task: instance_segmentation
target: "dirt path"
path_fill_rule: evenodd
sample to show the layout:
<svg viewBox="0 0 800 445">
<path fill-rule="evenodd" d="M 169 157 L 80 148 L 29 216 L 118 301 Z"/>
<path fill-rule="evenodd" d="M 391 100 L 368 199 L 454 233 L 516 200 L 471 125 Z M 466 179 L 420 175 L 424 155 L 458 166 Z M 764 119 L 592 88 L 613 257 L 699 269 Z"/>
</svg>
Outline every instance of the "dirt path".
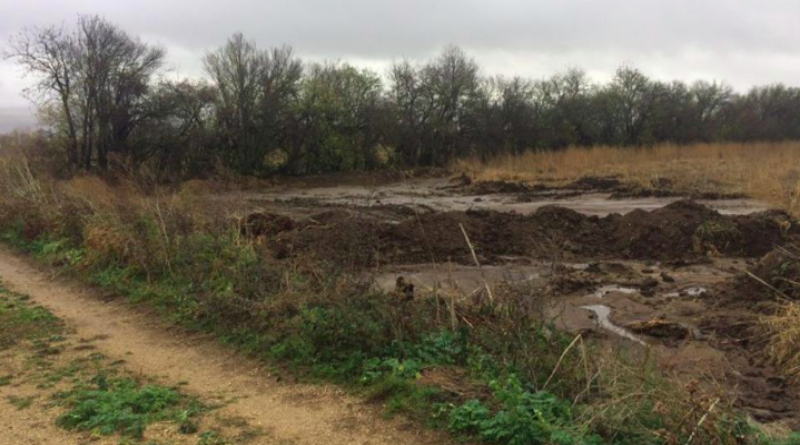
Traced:
<svg viewBox="0 0 800 445">
<path fill-rule="evenodd" d="M 368 405 L 332 386 L 279 383 L 257 361 L 246 359 L 208 338 L 184 333 L 160 319 L 119 300 L 105 302 L 93 292 L 75 284 L 52 279 L 29 261 L 0 247 L 0 278 L 8 288 L 27 295 L 65 321 L 82 338 L 95 338 L 99 351 L 111 358 L 124 359 L 131 371 L 161 378 L 172 383 L 184 383 L 187 390 L 202 397 L 217 398 L 221 396 L 233 401 L 221 409 L 226 415 L 247 420 L 252 426 L 264 429 L 268 434 L 250 443 L 267 444 L 323 444 L 330 445 L 371 444 L 448 444 L 448 439 L 407 421 L 382 419 L 379 408 Z"/>
</svg>

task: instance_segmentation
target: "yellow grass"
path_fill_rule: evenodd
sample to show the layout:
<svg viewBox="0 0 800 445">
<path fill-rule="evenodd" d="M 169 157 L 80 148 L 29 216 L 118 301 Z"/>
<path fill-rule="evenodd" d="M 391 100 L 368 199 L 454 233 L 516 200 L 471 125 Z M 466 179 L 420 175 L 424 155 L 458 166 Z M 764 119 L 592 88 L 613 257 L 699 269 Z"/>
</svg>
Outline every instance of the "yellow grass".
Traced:
<svg viewBox="0 0 800 445">
<path fill-rule="evenodd" d="M 787 302 L 776 315 L 767 318 L 766 323 L 772 335 L 767 350 L 768 355 L 772 358 L 774 362 L 782 367 L 785 375 L 789 377 L 796 383 L 800 383 L 800 304 L 796 302 Z"/>
<path fill-rule="evenodd" d="M 800 142 L 740 144 L 729 143 L 709 144 L 698 144 L 682 146 L 666 144 L 648 148 L 601 147 L 585 148 L 574 147 L 559 151 L 528 152 L 522 155 L 497 157 L 484 164 L 476 159 L 459 160 L 457 166 L 478 181 L 497 180 L 523 181 L 553 185 L 564 185 L 578 178 L 588 176 L 617 176 L 622 180 L 637 184 L 645 188 L 653 187 L 666 179 L 672 181 L 670 189 L 680 192 L 700 192 L 741 193 L 762 200 L 796 215 L 800 213 Z"/>
</svg>

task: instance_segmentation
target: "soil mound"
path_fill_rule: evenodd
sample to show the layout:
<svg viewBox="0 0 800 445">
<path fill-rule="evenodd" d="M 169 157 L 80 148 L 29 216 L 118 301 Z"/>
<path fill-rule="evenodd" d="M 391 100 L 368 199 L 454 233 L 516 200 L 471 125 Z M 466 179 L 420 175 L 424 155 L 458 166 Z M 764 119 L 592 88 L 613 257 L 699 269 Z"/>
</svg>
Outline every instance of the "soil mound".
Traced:
<svg viewBox="0 0 800 445">
<path fill-rule="evenodd" d="M 679 323 L 661 319 L 656 318 L 649 320 L 629 324 L 625 327 L 635 333 L 662 339 L 675 340 L 684 340 L 689 338 L 691 334 L 690 328 Z"/>
<path fill-rule="evenodd" d="M 493 180 L 491 181 L 484 181 L 467 184 L 469 187 L 469 192 L 476 195 L 499 194 L 526 193 L 535 189 L 521 182 L 514 182 L 502 180 Z"/>
<path fill-rule="evenodd" d="M 281 233 L 269 239 L 267 245 L 276 257 L 280 259 L 296 255 L 300 255 L 330 262 L 342 267 L 363 268 L 376 265 L 379 251 L 375 247 L 380 245 L 378 236 L 382 225 L 387 224 L 379 222 L 365 214 L 343 210 L 332 210 L 313 215 L 306 222 L 298 225 L 295 231 Z"/>
<path fill-rule="evenodd" d="M 242 233 L 247 236 L 257 237 L 262 236 L 273 236 L 279 233 L 294 229 L 294 221 L 288 217 L 279 214 L 258 212 L 250 214 L 246 217 L 242 225 Z"/>
<path fill-rule="evenodd" d="M 463 264 L 473 263 L 470 251 L 459 226 L 463 226 L 480 260 L 488 264 L 502 262 L 504 257 L 523 256 L 546 259 L 557 255 L 563 258 L 609 257 L 671 261 L 697 258 L 709 255 L 746 256 L 762 256 L 785 241 L 781 223 L 784 214 L 768 212 L 743 216 L 725 216 L 692 201 L 679 201 L 648 213 L 639 209 L 624 216 L 616 214 L 605 217 L 589 216 L 559 206 L 546 206 L 529 215 L 493 211 L 437 212 L 415 215 L 394 223 L 367 217 L 358 212 L 329 212 L 310 218 L 320 224 L 305 224 L 298 230 L 279 233 L 273 240 L 277 251 L 313 253 L 320 258 L 355 266 L 365 267 L 388 263 L 399 264 L 452 261 Z"/>
<path fill-rule="evenodd" d="M 800 250 L 789 243 L 784 246 L 779 246 L 772 250 L 764 256 L 744 274 L 738 276 L 729 282 L 724 284 L 720 292 L 719 304 L 730 306 L 744 306 L 764 312 L 769 312 L 779 300 L 787 300 L 800 301 Z"/>
<path fill-rule="evenodd" d="M 570 184 L 567 188 L 586 191 L 612 191 L 617 190 L 622 187 L 622 184 L 618 178 L 614 177 L 596 177 L 589 176 L 585 177 L 581 177 Z"/>
</svg>

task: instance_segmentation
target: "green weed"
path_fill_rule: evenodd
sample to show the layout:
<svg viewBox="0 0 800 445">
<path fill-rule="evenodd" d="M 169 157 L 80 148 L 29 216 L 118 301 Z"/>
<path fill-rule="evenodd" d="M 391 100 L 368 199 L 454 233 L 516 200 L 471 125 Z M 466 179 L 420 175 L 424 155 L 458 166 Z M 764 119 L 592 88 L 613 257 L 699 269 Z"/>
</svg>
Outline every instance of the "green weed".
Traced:
<svg viewBox="0 0 800 445">
<path fill-rule="evenodd" d="M 200 439 L 197 445 L 226 445 L 226 443 L 219 435 L 216 431 L 207 431 L 200 434 Z"/>
<path fill-rule="evenodd" d="M 6 349 L 24 340 L 38 341 L 40 347 L 50 338 L 59 334 L 63 329 L 62 323 L 48 311 L 42 307 L 28 305 L 26 297 L 11 292 L 0 286 L 0 327 L 0 350 Z"/>
<path fill-rule="evenodd" d="M 197 411 L 197 406 L 187 408 L 188 400 L 174 389 L 155 385 L 139 385 L 136 381 L 126 378 L 108 378 L 99 373 L 88 385 L 80 385 L 68 392 L 60 393 L 59 397 L 68 408 L 67 412 L 60 416 L 57 420 L 58 425 L 67 429 L 94 431 L 102 435 L 109 435 L 119 433 L 124 436 L 136 438 L 142 437 L 147 426 L 150 422 L 167 420 L 182 424 L 186 423 Z"/>
<path fill-rule="evenodd" d="M 573 444 L 604 443 L 598 436 L 586 436 L 584 431 L 574 425 L 570 404 L 547 392 L 534 392 L 526 388 L 516 376 L 511 375 L 504 381 L 490 383 L 499 406 L 495 412 L 479 400 L 474 399 L 450 410 L 448 428 L 455 433 L 474 434 L 489 442 L 513 445 L 538 444 Z"/>
<path fill-rule="evenodd" d="M 25 397 L 9 396 L 8 398 L 9 402 L 19 410 L 25 409 L 31 406 L 34 398 L 32 397 Z"/>
</svg>

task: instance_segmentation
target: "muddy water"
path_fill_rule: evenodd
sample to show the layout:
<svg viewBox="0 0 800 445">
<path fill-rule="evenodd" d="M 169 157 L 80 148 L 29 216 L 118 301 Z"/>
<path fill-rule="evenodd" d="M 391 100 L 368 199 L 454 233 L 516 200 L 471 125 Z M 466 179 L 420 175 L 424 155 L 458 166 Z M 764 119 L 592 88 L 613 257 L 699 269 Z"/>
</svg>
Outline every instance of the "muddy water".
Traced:
<svg viewBox="0 0 800 445">
<path fill-rule="evenodd" d="M 646 343 L 629 331 L 617 325 L 610 321 L 611 309 L 604 305 L 589 305 L 579 307 L 582 309 L 588 310 L 594 313 L 596 318 L 597 324 L 602 328 L 614 333 L 619 336 L 640 344 L 646 347 Z"/>
<path fill-rule="evenodd" d="M 512 264 L 478 267 L 458 265 L 435 265 L 426 264 L 385 267 L 380 273 L 370 276 L 376 288 L 389 292 L 393 290 L 398 276 L 403 276 L 406 281 L 414 284 L 417 297 L 424 298 L 432 293 L 435 288 L 447 291 L 455 290 L 461 298 L 468 298 L 483 291 L 487 282 L 492 289 L 501 283 L 520 289 L 520 295 L 527 295 L 531 298 L 541 298 L 554 322 L 561 328 L 571 331 L 600 328 L 626 339 L 639 343 L 642 339 L 611 321 L 611 313 L 623 325 L 635 321 L 642 321 L 658 316 L 682 316 L 689 312 L 697 312 L 695 300 L 708 293 L 709 288 L 728 278 L 745 263 L 740 260 L 719 258 L 708 264 L 701 264 L 668 271 L 673 282 L 660 281 L 650 297 L 644 297 L 640 290 L 646 280 L 659 275 L 653 271 L 662 271 L 663 266 L 633 261 L 616 261 L 606 266 L 601 262 L 592 269 L 614 270 L 618 272 L 590 273 L 585 263 L 559 263 L 557 268 L 550 262 L 540 261 L 523 264 Z M 547 289 L 554 277 L 555 269 L 560 278 L 566 278 L 585 283 L 580 289 L 553 297 Z M 596 314 L 590 319 L 589 313 Z"/>
<path fill-rule="evenodd" d="M 663 296 L 673 298 L 681 296 L 695 297 L 700 296 L 708 292 L 707 288 L 701 287 L 689 287 L 680 291 L 667 293 Z"/>
<path fill-rule="evenodd" d="M 485 287 L 485 281 L 492 287 L 502 282 L 513 283 L 519 285 L 527 283 L 534 284 L 544 282 L 550 275 L 553 267 L 551 263 L 541 262 L 535 262 L 529 265 L 484 266 L 479 269 L 473 266 L 451 265 L 443 264 L 434 266 L 429 264 L 404 266 L 394 266 L 372 277 L 376 288 L 385 291 L 393 291 L 398 276 L 403 276 L 407 282 L 414 284 L 419 295 L 432 292 L 434 287 L 446 290 L 457 290 L 464 295 L 468 296 Z M 582 267 L 579 263 L 576 268 Z"/>
<path fill-rule="evenodd" d="M 592 294 L 594 296 L 598 298 L 602 298 L 612 292 L 615 292 L 628 295 L 633 294 L 639 292 L 638 290 L 633 288 L 613 284 L 603 286 Z"/>
<path fill-rule="evenodd" d="M 278 187 L 261 191 L 238 194 L 238 197 L 256 201 L 307 200 L 323 205 L 344 205 L 360 207 L 368 207 L 382 205 L 393 205 L 425 207 L 441 211 L 465 211 L 471 209 L 481 209 L 529 214 L 544 206 L 557 205 L 572 209 L 583 214 L 602 216 L 614 213 L 625 214 L 638 209 L 648 211 L 663 207 L 680 199 L 676 197 L 660 198 L 637 198 L 611 199 L 611 193 L 587 193 L 576 196 L 569 190 L 547 191 L 532 197 L 529 202 L 518 202 L 514 194 L 463 195 L 448 187 L 445 179 L 422 179 L 374 187 L 356 186 L 345 186 L 298 188 Z M 768 209 L 767 204 L 751 199 L 698 200 L 723 214 L 747 214 Z"/>
</svg>

